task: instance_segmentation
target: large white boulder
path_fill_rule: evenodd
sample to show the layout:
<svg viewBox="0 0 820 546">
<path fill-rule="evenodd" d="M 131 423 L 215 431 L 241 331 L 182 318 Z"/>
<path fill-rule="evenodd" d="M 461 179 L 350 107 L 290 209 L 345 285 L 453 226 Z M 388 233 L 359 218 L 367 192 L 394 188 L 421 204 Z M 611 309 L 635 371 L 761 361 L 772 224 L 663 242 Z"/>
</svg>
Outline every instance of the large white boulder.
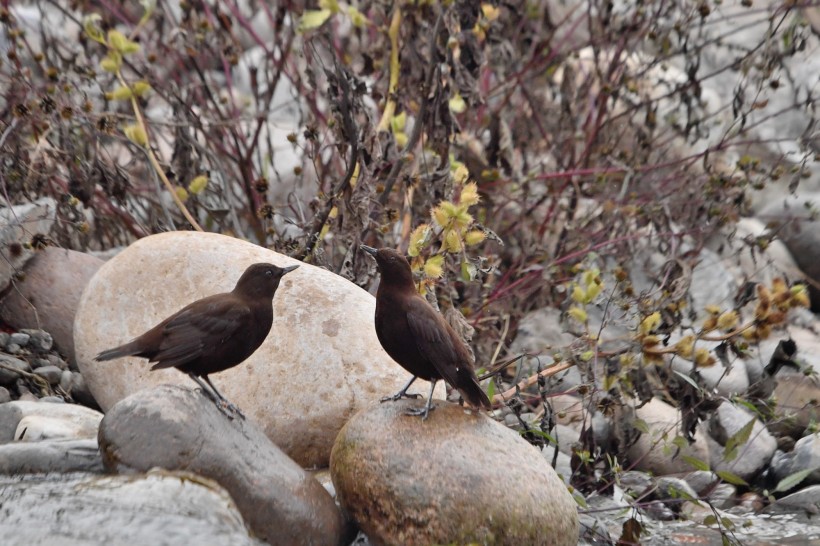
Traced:
<svg viewBox="0 0 820 546">
<path fill-rule="evenodd" d="M 307 467 L 327 465 L 335 435 L 355 412 L 400 389 L 410 376 L 382 350 L 373 327 L 375 300 L 370 294 L 341 277 L 319 267 L 304 264 L 283 279 L 274 298 L 274 320 L 270 334 L 261 347 L 242 364 L 211 377 L 218 390 L 265 430 L 266 435 L 293 459 Z M 231 290 L 246 267 L 256 262 L 270 262 L 282 267 L 297 264 L 296 260 L 244 241 L 222 235 L 191 232 L 170 232 L 141 239 L 103 265 L 86 287 L 77 310 L 74 333 L 76 359 L 86 382 L 104 411 L 135 391 L 165 383 L 193 385 L 186 375 L 174 369 L 152 371 L 145 359 L 131 358 L 96 363 L 92 358 L 99 352 L 131 340 L 191 302 L 209 295 Z M 413 387 L 426 394 L 430 384 L 420 381 Z"/>
</svg>

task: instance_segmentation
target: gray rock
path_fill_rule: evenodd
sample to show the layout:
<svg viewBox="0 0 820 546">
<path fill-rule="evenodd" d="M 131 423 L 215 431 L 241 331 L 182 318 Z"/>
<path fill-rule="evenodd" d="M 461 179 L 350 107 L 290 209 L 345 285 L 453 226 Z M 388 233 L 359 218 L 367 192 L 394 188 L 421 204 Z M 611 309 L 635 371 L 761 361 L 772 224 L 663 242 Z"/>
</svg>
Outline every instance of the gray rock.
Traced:
<svg viewBox="0 0 820 546">
<path fill-rule="evenodd" d="M 798 441 L 790 453 L 783 454 L 779 451 L 777 456 L 773 457 L 770 469 L 777 482 L 799 471 L 808 470 L 814 470 L 799 484 L 794 485 L 801 487 L 820 483 L 820 432 L 806 436 Z"/>
<path fill-rule="evenodd" d="M 68 370 L 62 370 L 60 378 L 59 385 L 62 390 L 67 393 L 70 393 L 73 383 L 73 379 L 72 372 Z"/>
<path fill-rule="evenodd" d="M 775 408 L 775 418 L 768 424 L 768 428 L 774 433 L 780 436 L 789 435 L 795 438 L 800 438 L 811 424 L 820 421 L 820 406 L 817 402 L 820 398 L 820 384 L 812 377 L 799 373 L 792 373 L 781 370 L 776 377 L 776 383 L 774 394 L 778 402 Z"/>
<path fill-rule="evenodd" d="M 0 353 L 0 385 L 9 385 L 14 383 L 23 374 L 17 373 L 18 370 L 22 372 L 27 372 L 31 371 L 29 364 L 26 361 L 12 357 L 8 355 Z"/>
<path fill-rule="evenodd" d="M 54 395 L 49 395 L 51 396 L 46 396 L 39 399 L 39 402 L 44 403 L 49 403 L 64 404 L 65 400 L 60 396 Z"/>
<path fill-rule="evenodd" d="M 187 470 L 214 480 L 230 493 L 247 523 L 256 535 L 272 544 L 339 544 L 343 537 L 344 525 L 342 517 L 330 496 L 320 484 L 268 440 L 262 431 L 249 420 L 229 420 L 203 393 L 176 386 L 167 385 L 136 393 L 113 406 L 102 421 L 99 432 L 100 446 L 106 468 L 116 472 L 138 472 L 157 467 L 173 470 Z"/>
<path fill-rule="evenodd" d="M 676 437 L 681 436 L 679 411 L 675 408 L 658 399 L 654 399 L 636 411 L 636 415 L 648 425 L 649 433 L 642 433 L 638 439 L 628 450 L 628 459 L 635 469 L 648 471 L 658 475 L 685 473 L 694 469 L 683 457 L 692 457 L 709 465 L 710 453 L 705 434 L 701 426 L 695 431 L 693 444 L 685 443 L 681 450 L 673 443 Z"/>
<path fill-rule="evenodd" d="M 83 291 L 92 276 L 97 272 L 103 261 L 84 253 L 52 247 L 48 247 L 37 254 L 26 267 L 26 275 L 24 281 L 17 281 L 15 287 L 0 303 L 0 319 L 15 328 L 41 328 L 49 333 L 53 338 L 53 342 L 70 363 L 75 363 L 74 354 L 73 324 L 77 308 Z"/>
<path fill-rule="evenodd" d="M 211 546 L 262 546 L 259 542 L 249 536 L 242 519 L 230 497 L 223 489 L 210 480 L 188 473 L 152 472 L 142 476 L 99 476 L 77 473 L 0 478 L 0 498 L 15 500 L 3 503 L 3 516 L 0 520 L 0 532 L 4 546 L 57 545 L 84 546 L 98 546 L 102 544 L 171 546 L 185 544 L 201 544 Z"/>
<path fill-rule="evenodd" d="M 78 372 L 72 372 L 72 381 L 70 391 L 67 391 L 73 400 L 87 407 L 99 410 L 99 406 L 90 391 L 82 375 Z"/>
<path fill-rule="evenodd" d="M 32 369 L 36 369 L 44 366 L 48 366 L 52 364 L 51 363 L 48 359 L 44 358 L 35 358 L 30 360 L 30 364 Z"/>
<path fill-rule="evenodd" d="M 4 290 L 8 285 L 16 271 L 20 270 L 34 254 L 35 250 L 28 244 L 34 234 L 48 234 L 54 221 L 57 202 L 49 197 L 42 197 L 33 202 L 29 203 L 0 208 L 0 291 Z M 12 245 L 16 245 L 16 251 L 9 251 Z"/>
<path fill-rule="evenodd" d="M 28 345 L 30 349 L 40 352 L 49 352 L 53 346 L 53 339 L 50 333 L 40 329 L 21 329 L 20 333 L 28 335 L 29 337 Z"/>
<path fill-rule="evenodd" d="M 767 513 L 787 513 L 792 514 L 798 511 L 804 511 L 810 514 L 820 514 L 820 485 L 812 485 L 779 499 L 764 510 Z"/>
<path fill-rule="evenodd" d="M 59 368 L 55 366 L 50 365 L 37 368 L 33 371 L 34 374 L 39 376 L 46 380 L 49 384 L 53 386 L 59 384 L 63 371 Z"/>
<path fill-rule="evenodd" d="M 390 544 L 463 544 L 467 543 L 577 545 L 579 529 L 576 504 L 560 479 L 541 454 L 516 433 L 484 415 L 451 403 L 435 402 L 435 409 L 426 421 L 404 414 L 408 408 L 419 406 L 419 401 L 403 400 L 374 406 L 355 415 L 340 432 L 332 451 L 330 469 L 339 502 L 374 543 Z M 517 484 L 513 487 L 497 487 L 498 483 Z"/>
<path fill-rule="evenodd" d="M 548 464 L 553 465 L 553 460 L 555 460 L 555 464 L 553 467 L 556 472 L 566 485 L 570 485 L 570 480 L 572 476 L 571 461 L 570 455 L 567 454 L 559 450 L 557 458 L 555 454 L 555 446 L 551 445 L 548 445 L 542 448 L 541 452 Z"/>
<path fill-rule="evenodd" d="M 0 332 L 0 350 L 5 349 L 7 344 L 8 344 L 10 336 L 7 332 Z"/>
<path fill-rule="evenodd" d="M 6 351 L 11 354 L 20 354 L 22 351 L 22 347 L 18 344 L 9 342 L 6 346 Z"/>
<path fill-rule="evenodd" d="M 769 462 L 774 454 L 777 447 L 777 442 L 762 423 L 752 414 L 744 409 L 725 401 L 718 408 L 709 421 L 709 435 L 708 442 L 711 455 L 712 469 L 716 471 L 728 471 L 748 481 L 761 471 Z M 748 440 L 737 446 L 735 457 L 727 459 L 724 455 L 725 447 L 730 439 L 746 426 L 750 421 L 754 421 Z"/>
<path fill-rule="evenodd" d="M 343 278 L 319 267 L 302 263 L 298 270 L 284 278 L 273 301 L 274 315 L 272 330 L 266 342 L 242 364 L 210 377 L 220 391 L 250 418 L 260 424 L 269 438 L 299 464 L 307 468 L 327 466 L 331 448 L 339 430 L 355 412 L 389 394 L 397 392 L 408 380 L 408 374 L 383 351 L 373 327 L 376 298 Z M 189 377 L 175 369 L 151 370 L 145 359 L 129 358 L 97 363 L 92 358 L 100 351 L 127 342 L 196 299 L 232 289 L 244 268 L 255 262 L 268 262 L 283 266 L 297 264 L 296 260 L 236 238 L 216 234 L 178 231 L 142 238 L 102 266 L 86 287 L 75 320 L 75 353 L 84 378 L 103 410 L 138 390 L 169 383 L 193 385 Z M 414 386 L 419 392 L 428 392 L 430 384 L 417 382 Z"/>
<path fill-rule="evenodd" d="M 734 485 L 727 483 L 721 483 L 717 485 L 708 493 L 707 498 L 709 502 L 714 508 L 723 509 L 729 508 L 735 505 L 737 489 Z"/>
<path fill-rule="evenodd" d="M 0 386 L 0 404 L 2 404 L 10 401 L 11 399 L 11 395 L 8 389 L 4 387 Z"/>
<path fill-rule="evenodd" d="M 21 437 L 28 441 L 33 441 L 47 439 L 96 439 L 98 427 L 103 414 L 85 407 L 71 404 L 58 404 L 17 400 L 0 406 L 0 444 L 13 441 Z"/>
<path fill-rule="evenodd" d="M 72 472 L 87 472 L 102 473 L 104 470 L 98 448 L 96 439 L 71 440 L 60 439 L 56 440 L 45 440 L 38 442 L 16 442 L 4 444 L 0 444 L 0 474 L 9 475 L 32 474 L 55 472 L 63 473 Z"/>
<path fill-rule="evenodd" d="M 18 345 L 24 348 L 28 344 L 30 340 L 30 336 L 28 334 L 20 332 L 15 332 L 10 335 L 9 339 L 9 343 Z"/>
<path fill-rule="evenodd" d="M 705 493 L 704 492 L 708 489 L 719 482 L 719 477 L 714 472 L 708 471 L 696 471 L 683 475 L 682 478 L 688 483 L 690 487 L 700 495 Z"/>
</svg>

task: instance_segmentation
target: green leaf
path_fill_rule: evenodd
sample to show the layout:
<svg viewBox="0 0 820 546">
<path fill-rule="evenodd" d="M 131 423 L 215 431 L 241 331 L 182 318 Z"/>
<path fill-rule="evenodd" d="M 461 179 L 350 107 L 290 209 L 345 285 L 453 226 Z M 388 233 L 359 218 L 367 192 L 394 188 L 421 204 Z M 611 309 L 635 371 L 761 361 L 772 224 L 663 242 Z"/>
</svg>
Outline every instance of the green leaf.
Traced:
<svg viewBox="0 0 820 546">
<path fill-rule="evenodd" d="M 718 523 L 717 517 L 715 515 L 711 514 L 707 516 L 706 516 L 703 521 L 703 525 L 709 526 L 714 525 Z"/>
<path fill-rule="evenodd" d="M 756 420 L 753 416 L 749 421 L 749 422 L 728 439 L 724 448 L 724 458 L 727 462 L 733 460 L 737 455 L 737 448 L 747 443 L 753 429 Z"/>
<path fill-rule="evenodd" d="M 695 470 L 706 471 L 710 470 L 710 465 L 702 460 L 686 455 L 681 455 L 682 460 L 683 460 L 695 469 Z"/>
<path fill-rule="evenodd" d="M 682 379 L 688 383 L 698 392 L 702 390 L 700 386 L 689 376 L 676 370 L 673 370 L 675 374 L 676 374 Z"/>
<path fill-rule="evenodd" d="M 819 468 L 807 468 L 793 473 L 779 481 L 773 492 L 784 492 L 789 490 L 801 483 L 804 479 Z"/>
<path fill-rule="evenodd" d="M 649 427 L 647 423 L 643 420 L 638 418 L 636 418 L 633 423 L 633 427 L 643 433 L 648 434 L 649 432 Z"/>
<path fill-rule="evenodd" d="M 311 30 L 315 29 L 321 26 L 329 19 L 332 14 L 331 9 L 323 9 L 319 10 L 306 10 L 301 17 L 298 27 L 298 32 L 302 33 Z"/>
<path fill-rule="evenodd" d="M 496 389 L 495 382 L 491 379 L 488 383 L 487 390 L 487 394 L 489 399 L 492 400 L 495 393 L 495 387 Z"/>
<path fill-rule="evenodd" d="M 100 29 L 99 23 L 102 18 L 100 14 L 94 13 L 87 16 L 83 19 L 83 27 L 86 34 L 93 40 L 101 44 L 105 44 L 105 38 L 101 28 Z"/>
<path fill-rule="evenodd" d="M 737 475 L 727 471 L 715 471 L 716 475 L 726 482 L 733 485 L 744 486 L 748 486 L 748 483 Z"/>
</svg>

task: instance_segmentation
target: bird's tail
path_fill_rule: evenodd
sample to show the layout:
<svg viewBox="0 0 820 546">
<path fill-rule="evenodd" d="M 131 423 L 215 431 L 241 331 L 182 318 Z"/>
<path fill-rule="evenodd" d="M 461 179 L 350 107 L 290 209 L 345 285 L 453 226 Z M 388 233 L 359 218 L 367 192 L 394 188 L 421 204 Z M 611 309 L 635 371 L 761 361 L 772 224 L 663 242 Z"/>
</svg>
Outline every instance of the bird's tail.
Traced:
<svg viewBox="0 0 820 546">
<path fill-rule="evenodd" d="M 469 404 L 477 408 L 491 409 L 491 402 L 486 393 L 481 387 L 473 371 L 465 367 L 461 367 L 458 372 L 457 377 L 458 383 L 456 386 L 458 390 Z"/>
<path fill-rule="evenodd" d="M 124 345 L 101 352 L 93 359 L 97 361 L 106 361 L 127 356 L 138 355 L 141 351 L 135 342 L 131 342 Z"/>
</svg>

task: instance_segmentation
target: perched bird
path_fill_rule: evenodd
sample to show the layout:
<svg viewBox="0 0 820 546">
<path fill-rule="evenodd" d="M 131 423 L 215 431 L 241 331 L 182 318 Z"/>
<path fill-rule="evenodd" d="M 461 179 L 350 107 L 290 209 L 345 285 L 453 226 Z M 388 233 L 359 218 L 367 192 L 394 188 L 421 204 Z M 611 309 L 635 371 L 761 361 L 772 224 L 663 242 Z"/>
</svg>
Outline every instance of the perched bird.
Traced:
<svg viewBox="0 0 820 546">
<path fill-rule="evenodd" d="M 214 295 L 195 301 L 127 344 L 101 352 L 94 359 L 98 361 L 105 361 L 127 356 L 143 357 L 156 364 L 150 370 L 174 367 L 187 374 L 202 387 L 203 391 L 228 416 L 227 409 L 244 418 L 240 410 L 221 395 L 207 376 L 236 366 L 253 354 L 266 338 L 272 326 L 273 313 L 272 300 L 282 277 L 299 265 L 282 268 L 266 263 L 256 263 L 247 268 L 231 292 Z M 212 393 L 202 381 L 200 377 L 211 387 Z"/>
<path fill-rule="evenodd" d="M 409 411 L 410 415 L 421 415 L 425 420 L 432 408 L 432 393 L 438 380 L 444 380 L 459 391 L 467 402 L 475 407 L 491 408 L 490 400 L 479 384 L 473 369 L 473 360 L 467 347 L 449 324 L 416 290 L 409 263 L 399 252 L 387 248 L 377 249 L 361 244 L 361 249 L 374 256 L 381 274 L 381 281 L 376 295 L 375 327 L 378 338 L 385 351 L 414 377 L 394 396 L 383 398 L 381 402 L 408 397 L 418 397 L 418 395 L 408 395 L 407 390 L 417 377 L 433 382 L 426 407 Z"/>
</svg>

